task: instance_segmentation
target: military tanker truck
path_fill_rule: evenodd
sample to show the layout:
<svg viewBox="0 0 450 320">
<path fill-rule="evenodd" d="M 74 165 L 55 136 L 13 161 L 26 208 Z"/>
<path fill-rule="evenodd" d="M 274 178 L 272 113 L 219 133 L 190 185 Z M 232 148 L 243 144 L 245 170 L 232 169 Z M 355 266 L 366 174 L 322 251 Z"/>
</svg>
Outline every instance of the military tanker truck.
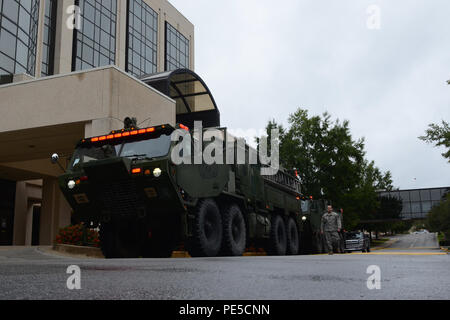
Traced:
<svg viewBox="0 0 450 320">
<path fill-rule="evenodd" d="M 182 243 L 192 257 L 226 255 L 241 256 L 248 245 L 263 246 L 269 255 L 295 254 L 299 253 L 300 231 L 302 225 L 300 203 L 301 192 L 299 179 L 281 169 L 274 175 L 261 175 L 262 164 L 251 164 L 248 155 L 254 151 L 249 145 L 230 144 L 235 153 L 244 152 L 246 156 L 244 162 L 204 164 L 187 163 L 175 164 L 171 156 L 175 147 L 179 147 L 179 141 L 171 138 L 175 131 L 183 130 L 190 134 L 194 131 L 180 123 L 175 127 L 166 124 L 146 128 L 128 127 L 105 135 L 82 139 L 77 145 L 65 173 L 58 178 L 61 190 L 73 210 L 74 220 L 99 228 L 101 248 L 106 258 L 157 257 L 170 257 L 175 247 Z M 194 155 L 192 143 L 190 148 L 183 149 L 183 159 L 193 159 Z M 230 146 L 229 135 L 226 128 L 217 128 L 222 134 L 226 146 Z"/>
</svg>

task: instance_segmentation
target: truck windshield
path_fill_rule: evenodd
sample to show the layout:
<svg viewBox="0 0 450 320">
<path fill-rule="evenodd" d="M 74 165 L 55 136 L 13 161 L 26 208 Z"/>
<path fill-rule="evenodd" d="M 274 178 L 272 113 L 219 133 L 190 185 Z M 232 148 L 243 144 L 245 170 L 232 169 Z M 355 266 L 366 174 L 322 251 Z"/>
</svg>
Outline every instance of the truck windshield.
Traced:
<svg viewBox="0 0 450 320">
<path fill-rule="evenodd" d="M 301 209 L 303 212 L 307 212 L 309 210 L 310 206 L 310 205 L 309 201 L 306 201 L 302 200 L 301 203 Z"/>
<path fill-rule="evenodd" d="M 162 134 L 161 136 L 155 138 L 143 140 L 126 142 L 128 141 L 122 141 L 116 144 L 108 144 L 100 146 L 91 146 L 87 147 L 83 146 L 77 148 L 72 157 L 69 169 L 71 169 L 77 165 L 92 161 L 115 157 L 146 158 L 153 158 L 165 156 L 168 154 L 171 143 L 171 135 Z"/>
</svg>

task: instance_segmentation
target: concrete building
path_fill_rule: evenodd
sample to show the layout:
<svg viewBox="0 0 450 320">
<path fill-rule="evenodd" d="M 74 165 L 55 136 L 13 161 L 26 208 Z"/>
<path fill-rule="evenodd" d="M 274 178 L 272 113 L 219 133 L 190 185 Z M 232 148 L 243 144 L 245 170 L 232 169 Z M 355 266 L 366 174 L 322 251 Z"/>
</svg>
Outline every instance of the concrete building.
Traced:
<svg viewBox="0 0 450 320">
<path fill-rule="evenodd" d="M 51 165 L 49 158 L 54 151 L 60 155 L 62 164 L 66 164 L 77 141 L 85 137 L 100 135 L 123 126 L 121 122 L 126 116 L 137 117 L 138 121 L 146 120 L 148 126 L 164 123 L 176 124 L 177 101 L 138 80 L 141 76 L 182 68 L 194 70 L 194 26 L 166 0 L 0 0 L 0 207 L 0 245 L 46 245 L 52 243 L 59 228 L 69 224 L 71 211 L 58 188 L 56 177 L 62 173 L 60 167 Z"/>
</svg>

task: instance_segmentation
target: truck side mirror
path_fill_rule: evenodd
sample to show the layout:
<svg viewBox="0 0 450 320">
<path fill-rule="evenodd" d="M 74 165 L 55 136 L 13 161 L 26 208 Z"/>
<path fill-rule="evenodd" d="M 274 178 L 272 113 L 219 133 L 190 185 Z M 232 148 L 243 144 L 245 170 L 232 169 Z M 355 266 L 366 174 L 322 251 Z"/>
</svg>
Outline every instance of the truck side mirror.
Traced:
<svg viewBox="0 0 450 320">
<path fill-rule="evenodd" d="M 54 153 L 51 157 L 51 161 L 54 165 L 55 164 L 57 163 L 59 159 L 59 155 L 56 153 Z"/>
<path fill-rule="evenodd" d="M 51 156 L 51 160 L 52 164 L 57 164 L 64 173 L 65 171 L 65 170 L 59 162 L 59 155 L 56 153 L 55 153 Z"/>
</svg>

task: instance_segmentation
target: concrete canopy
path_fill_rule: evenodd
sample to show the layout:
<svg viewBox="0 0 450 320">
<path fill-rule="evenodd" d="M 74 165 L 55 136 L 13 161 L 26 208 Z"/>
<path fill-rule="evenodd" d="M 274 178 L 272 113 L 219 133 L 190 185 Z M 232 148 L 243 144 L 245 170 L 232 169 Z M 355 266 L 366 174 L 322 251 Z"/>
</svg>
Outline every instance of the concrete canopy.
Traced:
<svg viewBox="0 0 450 320">
<path fill-rule="evenodd" d="M 122 121 L 126 116 L 135 117 L 140 121 L 146 120 L 146 126 L 168 123 L 175 126 L 175 101 L 126 73 L 113 66 L 101 68 L 10 84 L 0 87 L 0 146 L 0 177 L 14 180 L 35 179 L 44 176 L 58 176 L 62 171 L 56 166 L 52 166 L 48 160 L 52 153 L 57 152 L 64 160 L 69 157 L 77 141 L 86 137 L 103 134 L 123 127 Z"/>
</svg>

